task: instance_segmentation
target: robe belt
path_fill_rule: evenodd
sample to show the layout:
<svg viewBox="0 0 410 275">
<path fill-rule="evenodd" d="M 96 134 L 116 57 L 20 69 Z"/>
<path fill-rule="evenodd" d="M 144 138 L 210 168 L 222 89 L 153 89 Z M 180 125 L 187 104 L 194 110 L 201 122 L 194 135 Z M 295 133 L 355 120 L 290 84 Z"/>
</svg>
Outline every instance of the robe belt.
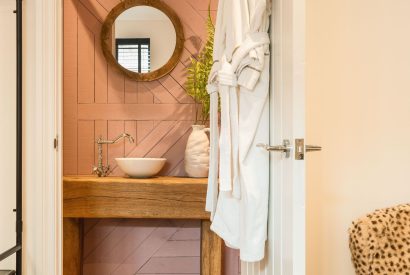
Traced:
<svg viewBox="0 0 410 275">
<path fill-rule="evenodd" d="M 218 179 L 219 157 L 219 148 L 218 144 L 219 140 L 218 115 L 219 100 L 218 97 L 218 89 L 216 85 L 212 84 L 207 84 L 207 90 L 210 95 L 210 159 L 208 181 L 207 192 L 206 205 L 205 210 L 211 213 L 211 220 L 212 222 L 216 209 L 218 194 Z"/>
<path fill-rule="evenodd" d="M 249 54 L 251 50 L 261 46 L 268 45 L 270 44 L 270 40 L 269 35 L 267 32 L 257 32 L 249 34 L 248 34 L 246 38 L 243 42 L 235 51 L 232 57 L 232 62 L 231 60 L 232 67 L 235 71 L 237 70 L 240 65 L 240 64 L 248 54 Z"/>
<path fill-rule="evenodd" d="M 240 198 L 239 165 L 239 130 L 237 80 L 235 72 L 231 64 L 227 62 L 223 62 L 219 71 L 218 72 L 219 93 L 221 101 L 221 130 L 219 142 L 220 157 L 219 186 L 220 191 L 232 191 L 232 195 L 237 198 Z"/>
</svg>

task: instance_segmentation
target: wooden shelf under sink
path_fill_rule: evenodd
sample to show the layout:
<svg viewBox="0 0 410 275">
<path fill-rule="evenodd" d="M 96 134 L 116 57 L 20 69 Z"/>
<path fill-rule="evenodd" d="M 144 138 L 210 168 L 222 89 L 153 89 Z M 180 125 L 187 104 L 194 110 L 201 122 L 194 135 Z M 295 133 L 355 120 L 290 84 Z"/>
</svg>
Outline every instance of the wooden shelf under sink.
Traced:
<svg viewBox="0 0 410 275">
<path fill-rule="evenodd" d="M 81 275 L 82 235 L 82 218 L 139 218 L 162 219 L 198 219 L 202 220 L 201 231 L 201 275 L 222 275 L 222 240 L 210 230 L 209 213 L 205 211 L 205 204 L 207 185 L 207 179 L 184 178 L 178 177 L 160 177 L 145 179 L 136 179 L 117 177 L 109 177 L 101 178 L 89 176 L 65 176 L 63 180 L 63 204 L 64 230 L 63 234 L 64 240 L 64 275 Z"/>
<path fill-rule="evenodd" d="M 180 219 L 209 219 L 209 213 L 205 211 L 205 203 L 207 184 L 207 179 L 182 178 L 178 177 L 161 177 L 145 179 L 136 179 L 117 177 L 107 177 L 103 178 L 93 177 L 64 177 L 63 184 L 64 212 L 63 217 L 102 218 L 157 218 Z"/>
</svg>

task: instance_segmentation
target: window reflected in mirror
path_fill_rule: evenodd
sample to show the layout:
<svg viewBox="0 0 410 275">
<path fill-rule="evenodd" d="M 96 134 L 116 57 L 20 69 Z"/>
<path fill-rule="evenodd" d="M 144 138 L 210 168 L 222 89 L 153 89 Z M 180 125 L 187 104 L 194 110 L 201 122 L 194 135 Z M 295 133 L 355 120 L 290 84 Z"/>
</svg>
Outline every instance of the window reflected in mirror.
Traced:
<svg viewBox="0 0 410 275">
<path fill-rule="evenodd" d="M 118 52 L 118 43 L 120 43 L 123 54 L 117 55 L 117 61 L 127 69 L 135 72 L 144 73 L 157 69 L 165 65 L 172 55 L 175 48 L 176 40 L 176 31 L 169 17 L 160 10 L 149 6 L 138 6 L 127 9 L 116 18 L 113 30 L 115 37 L 117 54 Z M 137 70 L 134 68 L 140 64 Z M 119 58 L 122 58 L 120 62 Z"/>
<path fill-rule="evenodd" d="M 107 60 L 127 75 L 138 80 L 151 80 L 156 79 L 166 74 L 176 66 L 183 48 L 184 38 L 181 22 L 175 12 L 164 3 L 159 1 L 132 0 L 121 3 L 114 7 L 107 17 L 102 27 L 101 38 L 103 52 Z"/>
<path fill-rule="evenodd" d="M 145 73 L 150 72 L 150 38 L 116 38 L 116 58 L 119 64 L 125 68 L 131 71 L 138 73 Z"/>
</svg>

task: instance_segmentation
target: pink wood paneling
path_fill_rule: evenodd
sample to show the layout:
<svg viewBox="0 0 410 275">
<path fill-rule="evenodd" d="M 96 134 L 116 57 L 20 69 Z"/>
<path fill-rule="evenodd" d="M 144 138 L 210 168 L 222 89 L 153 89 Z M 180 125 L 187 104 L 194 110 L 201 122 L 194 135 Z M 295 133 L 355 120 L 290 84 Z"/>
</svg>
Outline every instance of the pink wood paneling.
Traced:
<svg viewBox="0 0 410 275">
<path fill-rule="evenodd" d="M 138 82 L 128 78 L 126 78 L 125 81 L 125 88 L 124 86 L 125 92 L 125 103 L 138 103 Z"/>
<path fill-rule="evenodd" d="M 166 174 L 164 175 L 173 174 L 186 175 L 184 169 L 180 171 L 175 169 L 180 165 L 183 164 L 184 156 L 185 155 L 180 153 L 184 151 L 190 132 L 188 129 L 185 134 L 163 155 L 164 158 L 171 159 L 175 159 L 176 161 L 172 163 L 166 163 L 161 173 Z"/>
<path fill-rule="evenodd" d="M 103 22 L 104 18 L 107 16 L 108 12 L 100 3 L 100 1 L 90 0 L 80 0 L 81 4 L 88 9 L 90 13 L 92 13 L 94 17 L 101 22 Z"/>
<path fill-rule="evenodd" d="M 224 262 L 224 274 L 227 275 L 232 274 L 236 274 L 234 275 L 240 274 L 240 270 L 239 251 L 237 250 L 235 250 L 225 247 Z"/>
<path fill-rule="evenodd" d="M 93 9 L 91 9 L 84 4 L 84 2 L 80 1 L 77 0 L 77 9 L 79 22 L 80 22 L 90 30 L 93 34 L 93 35 L 97 35 L 100 31 L 102 23 L 92 12 Z M 81 40 L 82 38 L 80 35 L 78 40 Z M 94 0 L 89 0 L 92 1 L 96 1 Z M 74 1 L 76 0 L 72 0 L 70 1 Z M 65 0 L 68 1 L 70 0 Z"/>
<path fill-rule="evenodd" d="M 131 252 L 131 254 L 124 258 L 121 263 L 111 274 L 125 275 L 129 274 L 132 275 L 136 273 L 148 262 L 158 249 L 160 249 L 177 230 L 177 227 L 173 226 L 165 226 L 169 221 L 162 221 L 159 227 L 155 228 L 149 236 Z"/>
<path fill-rule="evenodd" d="M 146 137 L 154 128 L 154 122 L 152 121 L 137 121 L 137 144 L 141 143 Z"/>
<path fill-rule="evenodd" d="M 182 83 L 177 82 L 171 75 L 167 75 L 159 80 L 159 81 L 164 88 L 168 90 L 171 95 L 180 103 L 193 103 L 193 99 L 185 92 L 185 90 L 181 84 Z"/>
<path fill-rule="evenodd" d="M 200 262 L 199 257 L 167 257 L 153 257 L 149 259 L 149 261 L 135 274 L 162 274 L 166 273 L 175 274 L 197 274 L 201 271 L 199 270 Z"/>
<path fill-rule="evenodd" d="M 139 82 L 138 85 L 137 102 L 141 104 L 150 104 L 154 103 L 154 96 L 152 92 L 141 82 Z"/>
<path fill-rule="evenodd" d="M 206 34 L 205 21 L 202 17 L 198 12 L 197 7 L 193 7 L 188 1 L 174 0 L 166 0 L 167 4 L 171 6 L 176 7 L 175 11 L 180 18 L 182 22 L 187 23 L 195 33 L 198 36 L 203 39 L 206 38 Z M 206 2 L 208 1 L 203 1 Z"/>
<path fill-rule="evenodd" d="M 118 4 L 121 0 L 98 0 L 99 4 L 100 2 L 102 6 L 108 11 L 110 11 L 114 6 Z"/>
<path fill-rule="evenodd" d="M 108 129 L 108 122 L 105 120 L 95 120 L 94 136 L 94 140 L 98 140 L 101 136 L 102 139 L 107 139 Z M 102 144 L 103 154 L 103 163 L 107 163 L 108 159 L 107 155 L 108 149 L 108 147 L 105 143 L 103 146 Z M 97 164 L 98 162 L 98 146 L 99 145 L 95 144 L 94 163 Z"/>
<path fill-rule="evenodd" d="M 94 65 L 94 36 L 92 32 L 84 25 L 84 22 L 80 21 L 78 27 L 78 36 L 82 38 L 78 40 L 78 103 L 94 103 L 94 82 L 95 84 L 94 75 L 95 70 Z"/>
<path fill-rule="evenodd" d="M 78 119 L 87 120 L 85 119 L 98 120 L 110 120 L 108 119 L 117 120 L 134 120 L 143 121 L 147 120 L 166 121 L 172 120 L 187 121 L 192 121 L 195 117 L 195 111 L 194 104 L 78 104 Z"/>
<path fill-rule="evenodd" d="M 146 156 L 149 157 L 157 157 L 162 156 L 168 152 L 170 148 L 172 148 L 179 139 L 184 136 L 185 133 L 190 129 L 192 125 L 190 121 L 178 121 L 173 128 L 166 133 L 159 142 L 159 143 L 150 150 Z"/>
<path fill-rule="evenodd" d="M 177 101 L 175 97 L 163 86 L 161 84 L 159 81 L 155 80 L 156 81 L 142 83 L 145 87 L 145 88 L 149 90 L 154 96 L 156 98 L 161 102 L 159 103 L 177 103 Z"/>
<path fill-rule="evenodd" d="M 184 49 L 181 56 L 180 61 L 185 67 L 189 66 L 189 65 L 191 61 L 192 56 L 190 52 L 188 50 Z"/>
<path fill-rule="evenodd" d="M 124 103 L 125 91 L 125 76 L 111 66 L 109 66 L 108 69 L 108 103 Z"/>
<path fill-rule="evenodd" d="M 110 164 L 114 175 L 124 175 L 116 166 L 114 158 L 126 156 L 133 157 L 164 157 L 169 160 L 160 174 L 181 176 L 185 175 L 183 159 L 186 143 L 195 115 L 193 101 L 185 92 L 186 70 L 191 58 L 196 56 L 201 48 L 206 34 L 205 22 L 207 14 L 208 1 L 198 0 L 163 0 L 177 12 L 181 19 L 186 40 L 180 62 L 170 74 L 158 80 L 150 82 L 137 82 L 126 77 L 108 65 L 104 57 L 99 43 L 101 26 L 108 13 L 121 0 L 64 0 L 64 169 L 64 175 L 91 174 L 92 166 L 98 162 L 96 141 L 100 135 L 104 138 L 113 138 L 125 131 L 135 137 L 135 143 L 131 144 L 127 141 L 122 141 L 117 144 L 103 146 L 103 161 Z M 199 274 L 200 230 L 200 221 L 190 221 L 97 219 L 85 220 L 84 229 L 84 263 L 83 270 L 85 275 L 125 274 Z M 226 275 L 236 275 L 238 270 L 238 253 L 227 249 Z M 216 13 L 217 0 L 211 0 L 212 15 Z"/>
<path fill-rule="evenodd" d="M 125 155 L 125 142 L 130 142 L 127 140 L 121 139 L 123 140 L 121 140 L 114 144 L 109 144 L 108 147 L 108 159 L 110 167 L 113 168 L 116 166 L 115 158 L 120 157 L 124 157 Z M 108 140 L 112 140 L 119 136 L 120 134 L 124 133 L 124 121 L 108 121 Z M 117 176 L 123 175 L 119 169 L 114 171 L 113 170 L 112 175 Z"/>
<path fill-rule="evenodd" d="M 170 74 L 181 86 L 185 86 L 186 78 L 187 78 L 186 73 L 186 68 L 180 61 L 175 68 Z"/>
<path fill-rule="evenodd" d="M 134 137 L 134 143 L 131 143 L 127 141 L 125 144 L 124 153 L 124 155 L 127 155 L 136 148 L 137 144 L 136 138 L 137 134 L 137 122 L 135 121 L 125 121 L 124 124 L 124 132 L 128 133 Z"/>
<path fill-rule="evenodd" d="M 120 223 L 120 219 L 101 219 L 87 232 L 86 236 L 88 237 L 84 238 L 83 253 L 85 259 L 94 251 L 99 250 L 98 247 L 102 247 L 101 246 L 103 242 L 110 234 L 116 227 Z"/>
<path fill-rule="evenodd" d="M 209 4 L 210 4 L 210 8 L 214 11 L 217 10 L 218 2 L 217 0 L 203 1 L 205 0 L 187 0 L 186 2 L 190 4 L 191 6 L 195 7 L 195 9 L 199 11 L 204 10 L 202 11 L 207 11 L 208 9 Z"/>
<path fill-rule="evenodd" d="M 63 20 L 64 36 L 64 50 L 63 55 L 64 63 L 63 68 L 64 72 L 63 85 L 63 107 L 64 111 L 63 124 L 64 137 L 63 138 L 64 166 L 63 170 L 64 174 L 77 174 L 78 170 L 77 153 L 77 103 L 77 77 L 78 73 L 77 68 L 77 48 L 78 16 L 76 11 L 77 1 L 64 1 L 64 9 L 65 15 Z"/>
<path fill-rule="evenodd" d="M 94 161 L 94 121 L 78 121 L 78 152 L 79 150 L 78 159 L 78 174 L 83 175 L 91 174 Z"/>
<path fill-rule="evenodd" d="M 126 220 L 119 224 L 119 226 L 127 230 L 126 234 L 123 234 L 121 238 L 112 249 L 101 249 L 100 254 L 102 255 L 101 260 L 109 262 L 117 263 L 117 267 L 141 245 L 153 232 L 159 226 L 160 222 L 156 220 Z"/>
<path fill-rule="evenodd" d="M 108 65 L 105 60 L 102 51 L 101 47 L 96 47 L 95 50 L 95 75 L 99 77 L 95 80 L 95 103 L 107 103 L 108 89 L 107 82 L 108 84 Z M 99 32 L 95 37 L 95 40 L 97 44 L 99 40 L 100 42 L 100 37 Z"/>
<path fill-rule="evenodd" d="M 84 229 L 84 234 L 87 234 L 93 227 L 94 229 L 94 226 L 100 222 L 100 219 L 86 219 L 85 221 L 84 219 L 84 224 L 83 231 Z"/>
<path fill-rule="evenodd" d="M 196 241 L 167 241 L 161 248 L 157 250 L 153 257 L 198 257 L 200 256 L 200 252 L 198 248 L 200 245 L 200 241 L 198 240 L 194 240 Z"/>
</svg>

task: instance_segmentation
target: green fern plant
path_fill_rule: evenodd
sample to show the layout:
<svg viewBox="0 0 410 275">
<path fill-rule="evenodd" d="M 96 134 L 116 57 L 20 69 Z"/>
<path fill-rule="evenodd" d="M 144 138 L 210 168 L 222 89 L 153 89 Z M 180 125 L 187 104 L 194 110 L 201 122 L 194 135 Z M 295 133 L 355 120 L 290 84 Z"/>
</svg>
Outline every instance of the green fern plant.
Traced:
<svg viewBox="0 0 410 275">
<path fill-rule="evenodd" d="M 206 88 L 209 76 L 213 63 L 213 53 L 214 39 L 215 27 L 212 21 L 210 7 L 208 7 L 208 15 L 206 23 L 207 29 L 207 40 L 203 48 L 196 58 L 191 57 L 191 63 L 189 67 L 188 66 L 186 88 L 187 94 L 193 98 L 195 102 L 196 119 L 195 124 L 205 124 L 209 117 L 210 99 Z"/>
</svg>

